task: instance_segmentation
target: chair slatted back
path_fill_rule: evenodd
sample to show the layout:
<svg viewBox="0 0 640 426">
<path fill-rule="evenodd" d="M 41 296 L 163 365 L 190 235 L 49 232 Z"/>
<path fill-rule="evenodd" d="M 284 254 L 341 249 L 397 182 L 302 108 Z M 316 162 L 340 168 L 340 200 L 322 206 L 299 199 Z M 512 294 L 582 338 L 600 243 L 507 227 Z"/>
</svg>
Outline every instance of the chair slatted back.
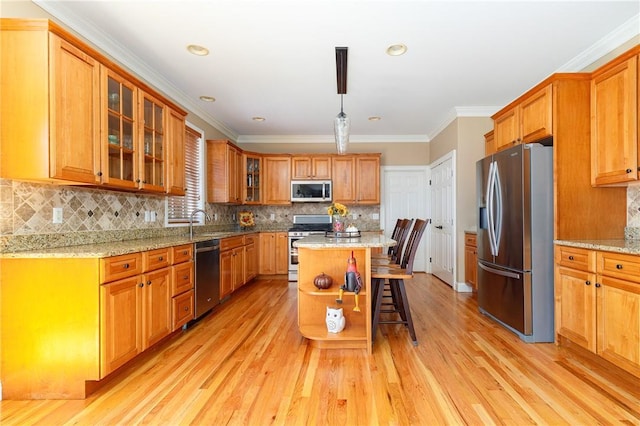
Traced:
<svg viewBox="0 0 640 426">
<path fill-rule="evenodd" d="M 408 274 L 412 274 L 414 261 L 417 250 L 419 243 L 429 221 L 428 220 L 416 219 L 415 223 L 407 240 L 407 246 L 405 250 L 405 254 L 400 265 Z"/>
<path fill-rule="evenodd" d="M 398 243 L 392 247 L 394 249 L 391 255 L 391 261 L 397 264 L 400 264 L 404 252 L 406 252 L 405 248 L 405 244 L 411 228 L 413 224 L 414 220 L 412 219 L 403 219 L 397 238 L 398 239 L 393 239 Z"/>
<path fill-rule="evenodd" d="M 396 222 L 395 226 L 390 238 L 396 241 L 397 241 L 399 233 L 401 229 L 401 225 L 402 225 L 404 219 L 398 218 Z M 387 255 L 391 256 L 393 255 L 394 249 L 395 246 L 389 246 Z"/>
</svg>

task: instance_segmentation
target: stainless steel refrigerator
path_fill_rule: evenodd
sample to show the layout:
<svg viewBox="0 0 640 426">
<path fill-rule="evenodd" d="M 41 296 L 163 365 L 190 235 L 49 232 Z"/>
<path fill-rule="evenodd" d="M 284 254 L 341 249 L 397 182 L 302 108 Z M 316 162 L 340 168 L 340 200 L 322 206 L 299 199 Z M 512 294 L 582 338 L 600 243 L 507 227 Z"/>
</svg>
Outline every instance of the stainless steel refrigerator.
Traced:
<svg viewBox="0 0 640 426">
<path fill-rule="evenodd" d="M 525 342 L 554 342 L 553 229 L 553 172 L 552 147 L 539 144 L 527 144 L 500 151 L 477 162 L 478 248 L 478 302 L 480 311 L 496 320 L 514 332 Z"/>
</svg>

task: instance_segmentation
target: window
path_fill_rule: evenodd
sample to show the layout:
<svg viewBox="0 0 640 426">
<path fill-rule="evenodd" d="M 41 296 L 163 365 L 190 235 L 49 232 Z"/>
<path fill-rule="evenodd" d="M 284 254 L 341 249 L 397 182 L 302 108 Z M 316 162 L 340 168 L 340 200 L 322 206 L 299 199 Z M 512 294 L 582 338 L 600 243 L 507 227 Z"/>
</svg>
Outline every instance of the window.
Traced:
<svg viewBox="0 0 640 426">
<path fill-rule="evenodd" d="M 188 224 L 190 220 L 191 213 L 196 209 L 204 209 L 204 143 L 203 132 L 187 123 L 185 135 L 185 178 L 186 192 L 184 196 L 173 196 L 167 197 L 166 208 L 167 226 L 174 226 Z M 194 217 L 194 223 L 203 224 L 205 219 L 201 213 Z"/>
</svg>

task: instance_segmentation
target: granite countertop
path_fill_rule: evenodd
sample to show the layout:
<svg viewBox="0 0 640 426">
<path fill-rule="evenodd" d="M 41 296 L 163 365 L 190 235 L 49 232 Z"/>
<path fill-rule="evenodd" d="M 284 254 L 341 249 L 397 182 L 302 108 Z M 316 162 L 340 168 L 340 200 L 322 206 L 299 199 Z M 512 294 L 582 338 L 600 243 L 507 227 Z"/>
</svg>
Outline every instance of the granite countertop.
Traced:
<svg viewBox="0 0 640 426">
<path fill-rule="evenodd" d="M 556 240 L 554 244 L 558 245 L 569 246 L 573 247 L 606 251 L 636 255 L 640 255 L 640 240 L 622 239 L 615 239 L 613 240 Z"/>
<path fill-rule="evenodd" d="M 1 253 L 0 258 L 101 258 L 138 252 L 157 249 L 198 242 L 213 239 L 220 239 L 234 236 L 250 234 L 260 232 L 255 230 L 247 230 L 245 231 L 224 231 L 203 233 L 194 235 L 193 239 L 190 239 L 188 235 L 137 239 L 129 240 L 70 246 L 37 250 Z"/>
<path fill-rule="evenodd" d="M 363 248 L 388 247 L 396 245 L 396 241 L 380 234 L 364 232 L 361 237 L 335 238 L 331 238 L 319 235 L 308 236 L 296 241 L 293 243 L 294 247 L 303 248 Z"/>
</svg>

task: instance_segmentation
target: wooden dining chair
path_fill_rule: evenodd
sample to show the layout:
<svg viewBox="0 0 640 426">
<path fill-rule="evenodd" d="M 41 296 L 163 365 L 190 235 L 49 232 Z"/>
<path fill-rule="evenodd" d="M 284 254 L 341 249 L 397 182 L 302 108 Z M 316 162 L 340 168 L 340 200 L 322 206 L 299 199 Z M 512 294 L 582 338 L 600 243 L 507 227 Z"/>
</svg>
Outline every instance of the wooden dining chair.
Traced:
<svg viewBox="0 0 640 426">
<path fill-rule="evenodd" d="M 401 226 L 404 220 L 405 219 L 398 218 L 395 225 L 391 235 L 390 238 L 396 241 L 398 240 L 398 236 L 401 229 Z M 388 259 L 393 253 L 394 246 L 390 246 L 388 249 L 386 254 L 384 253 L 372 254 L 372 259 L 377 258 Z"/>
<path fill-rule="evenodd" d="M 372 265 L 371 277 L 373 294 L 372 327 L 372 338 L 374 340 L 378 324 L 404 324 L 408 329 L 413 344 L 418 345 L 405 288 L 405 280 L 413 279 L 413 265 L 419 243 L 429 220 L 417 219 L 407 239 L 405 252 L 400 265 Z M 393 309 L 383 309 L 382 301 L 384 296 L 385 282 L 387 282 L 393 303 L 389 304 Z M 381 314 L 394 313 L 398 315 L 400 319 L 381 319 Z"/>
<path fill-rule="evenodd" d="M 384 256 L 372 257 L 372 263 L 381 265 L 390 264 L 400 264 L 403 253 L 406 240 L 414 221 L 413 219 L 401 219 L 396 233 L 394 229 L 395 239 L 392 235 L 392 239 L 396 241 L 396 245 L 389 248 L 389 254 Z"/>
</svg>

